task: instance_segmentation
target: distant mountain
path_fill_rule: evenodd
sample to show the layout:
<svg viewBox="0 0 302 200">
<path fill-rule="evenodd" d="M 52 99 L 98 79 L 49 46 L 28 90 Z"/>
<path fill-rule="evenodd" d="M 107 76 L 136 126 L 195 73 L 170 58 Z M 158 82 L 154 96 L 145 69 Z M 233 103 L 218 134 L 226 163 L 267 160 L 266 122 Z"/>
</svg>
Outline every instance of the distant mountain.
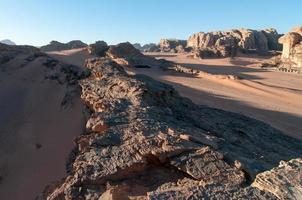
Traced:
<svg viewBox="0 0 302 200">
<path fill-rule="evenodd" d="M 1 40 L 0 43 L 10 45 L 15 45 L 17 44 L 12 41 L 8 39 L 3 39 L 5 40 Z"/>
<path fill-rule="evenodd" d="M 132 44 L 135 48 L 141 51 L 145 51 L 155 46 L 157 45 L 153 43 L 151 43 L 148 44 L 142 45 L 139 43 L 135 43 L 133 44 Z"/>
<path fill-rule="evenodd" d="M 74 40 L 67 43 L 63 43 L 56 41 L 51 41 L 50 44 L 40 47 L 41 51 L 56 51 L 67 50 L 79 48 L 83 48 L 88 46 L 88 45 L 79 40 Z"/>
</svg>

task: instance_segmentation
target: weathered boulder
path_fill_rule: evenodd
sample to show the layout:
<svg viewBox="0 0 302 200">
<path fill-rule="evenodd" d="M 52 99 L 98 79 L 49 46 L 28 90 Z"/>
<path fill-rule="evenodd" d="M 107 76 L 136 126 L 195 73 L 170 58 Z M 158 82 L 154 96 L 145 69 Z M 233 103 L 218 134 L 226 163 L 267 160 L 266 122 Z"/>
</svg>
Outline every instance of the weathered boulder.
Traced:
<svg viewBox="0 0 302 200">
<path fill-rule="evenodd" d="M 281 159 L 288 160 L 302 155 L 302 142 L 284 135 L 279 131 L 259 121 L 237 114 L 211 108 L 196 105 L 189 100 L 180 96 L 171 86 L 154 80 L 144 75 L 128 75 L 122 67 L 110 59 L 104 57 L 87 60 L 86 65 L 91 71 L 91 76 L 80 82 L 82 89 L 81 97 L 91 112 L 90 120 L 87 124 L 87 131 L 76 139 L 76 151 L 70 172 L 67 177 L 54 187 L 48 188 L 41 197 L 47 196 L 47 200 L 61 199 L 142 199 L 277 199 L 272 193 L 249 186 L 249 180 L 254 179 L 257 174 L 275 167 Z M 100 123 L 106 124 L 107 128 L 103 130 L 101 134 L 90 129 Z M 102 105 L 101 111 L 97 105 Z"/>
<path fill-rule="evenodd" d="M 74 40 L 67 43 L 63 43 L 56 41 L 51 41 L 50 44 L 40 47 L 40 50 L 43 51 L 55 51 L 68 50 L 80 48 L 84 48 L 88 45 L 79 40 Z"/>
<path fill-rule="evenodd" d="M 88 53 L 92 55 L 101 56 L 101 57 L 106 55 L 106 51 L 110 48 L 109 47 L 106 42 L 102 41 L 97 41 L 93 44 L 91 44 L 87 47 Z"/>
<path fill-rule="evenodd" d="M 279 70 L 283 71 L 292 72 L 302 73 L 302 27 L 298 28 L 296 28 L 292 31 L 286 34 L 279 39 L 279 43 L 283 44 L 283 49 L 281 59 L 281 61 L 279 65 Z"/>
<path fill-rule="evenodd" d="M 272 170 L 268 171 L 258 174 L 255 180 L 252 185 L 252 186 L 264 191 L 270 192 L 276 196 L 280 199 L 288 199 L 297 200 L 302 199 L 302 158 L 297 158 L 299 159 L 294 159 L 287 162 L 281 161 L 278 167 L 273 168 Z"/>
</svg>

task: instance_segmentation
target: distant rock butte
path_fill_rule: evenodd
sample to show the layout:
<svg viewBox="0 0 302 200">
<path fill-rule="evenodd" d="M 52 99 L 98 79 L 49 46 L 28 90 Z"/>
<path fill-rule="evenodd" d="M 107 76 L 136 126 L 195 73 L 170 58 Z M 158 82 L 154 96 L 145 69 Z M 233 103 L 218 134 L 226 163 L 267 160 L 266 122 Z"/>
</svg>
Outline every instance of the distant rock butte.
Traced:
<svg viewBox="0 0 302 200">
<path fill-rule="evenodd" d="M 8 39 L 4 39 L 6 40 L 1 40 L 0 43 L 8 45 L 16 45 L 16 43 Z"/>
<path fill-rule="evenodd" d="M 144 75 L 129 75 L 124 71 L 123 67 L 112 60 L 118 58 L 129 58 L 141 56 L 139 51 L 128 43 L 123 43 L 109 48 L 106 57 L 95 58 L 86 60 L 86 67 L 92 71 L 90 77 L 80 81 L 82 92 L 81 98 L 86 104 L 91 114 L 87 122 L 86 131 L 80 136 L 75 139 L 76 147 L 67 165 L 69 170 L 68 175 L 64 180 L 48 186 L 45 190 L 37 199 L 87 199 L 91 200 L 114 199 L 210 199 L 275 199 L 283 196 L 260 181 L 269 178 L 271 172 L 267 171 L 277 166 L 280 160 L 288 160 L 301 157 L 302 153 L 302 141 L 287 136 L 275 129 L 259 121 L 237 114 L 211 108 L 196 105 L 189 100 L 180 96 L 171 86 L 154 80 Z M 284 182 L 279 181 L 279 176 L 273 174 L 267 184 L 276 181 L 276 186 L 280 187 L 285 192 L 293 188 L 300 190 L 302 185 L 297 179 L 289 179 Z M 291 166 L 289 173 L 290 177 L 301 177 L 300 164 L 292 165 L 293 161 L 289 161 L 287 165 Z M 286 170 L 277 168 L 272 170 L 282 177 L 287 174 Z"/>
<path fill-rule="evenodd" d="M 214 48 L 221 46 L 233 46 L 235 43 L 242 52 L 248 52 L 254 50 L 259 54 L 263 55 L 267 54 L 269 50 L 281 50 L 282 48 L 280 44 L 278 44 L 278 40 L 280 36 L 275 29 L 270 28 L 270 29 L 261 30 L 241 29 L 235 29 L 228 31 L 222 31 L 210 32 L 206 33 L 202 32 L 197 33 L 190 36 L 187 42 L 188 47 L 192 47 L 193 49 Z"/>
<path fill-rule="evenodd" d="M 134 43 L 133 45 L 134 47 L 142 52 L 147 52 L 152 51 L 149 49 L 155 48 L 157 45 L 155 43 L 151 43 L 142 45 L 139 43 Z"/>
<path fill-rule="evenodd" d="M 40 47 L 40 50 L 43 51 L 55 51 L 68 50 L 80 48 L 84 48 L 88 46 L 88 45 L 79 40 L 74 40 L 67 43 L 61 43 L 57 41 L 51 41 L 50 44 Z"/>
</svg>

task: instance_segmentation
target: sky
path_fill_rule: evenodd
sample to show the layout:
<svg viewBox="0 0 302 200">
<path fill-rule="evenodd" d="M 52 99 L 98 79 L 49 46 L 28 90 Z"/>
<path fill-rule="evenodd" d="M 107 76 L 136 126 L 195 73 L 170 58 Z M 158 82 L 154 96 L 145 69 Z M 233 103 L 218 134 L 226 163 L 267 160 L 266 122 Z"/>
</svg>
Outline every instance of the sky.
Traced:
<svg viewBox="0 0 302 200">
<path fill-rule="evenodd" d="M 302 0 L 222 0 L 218 1 L 200 0 L 0 0 L 0 40 L 5 39 L 10 39 L 18 44 L 25 44 L 39 46 L 47 44 L 52 40 L 56 40 L 62 42 L 67 42 L 71 40 L 78 39 L 88 43 L 92 43 L 98 40 L 103 40 L 110 44 L 128 41 L 133 43 L 138 42 L 143 44 L 152 42 L 156 43 L 162 38 L 168 38 L 187 39 L 191 34 L 202 31 L 229 30 L 229 29 L 238 28 L 262 29 L 272 27 L 276 28 L 281 33 L 287 32 L 294 26 L 302 25 Z"/>
</svg>

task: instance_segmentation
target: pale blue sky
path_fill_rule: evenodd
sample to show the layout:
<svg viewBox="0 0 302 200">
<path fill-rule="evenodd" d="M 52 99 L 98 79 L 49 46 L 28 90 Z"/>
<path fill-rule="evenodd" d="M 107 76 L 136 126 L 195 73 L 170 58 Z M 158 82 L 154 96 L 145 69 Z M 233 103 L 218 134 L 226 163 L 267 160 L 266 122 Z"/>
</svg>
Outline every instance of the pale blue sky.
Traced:
<svg viewBox="0 0 302 200">
<path fill-rule="evenodd" d="M 0 0 L 0 40 L 8 38 L 19 44 L 43 45 L 52 40 L 57 40 L 62 42 L 66 42 L 75 39 L 79 39 L 85 42 L 90 43 L 99 40 L 104 40 L 111 44 L 125 41 L 145 43 L 154 42 L 158 42 L 160 38 L 175 38 L 186 39 L 193 33 L 201 31 L 223 30 L 227 29 L 244 27 L 248 28 L 259 29 L 270 27 L 275 27 L 280 32 L 288 32 L 293 26 L 302 25 L 302 0 L 222 0 L 218 1 L 200 0 Z"/>
</svg>

